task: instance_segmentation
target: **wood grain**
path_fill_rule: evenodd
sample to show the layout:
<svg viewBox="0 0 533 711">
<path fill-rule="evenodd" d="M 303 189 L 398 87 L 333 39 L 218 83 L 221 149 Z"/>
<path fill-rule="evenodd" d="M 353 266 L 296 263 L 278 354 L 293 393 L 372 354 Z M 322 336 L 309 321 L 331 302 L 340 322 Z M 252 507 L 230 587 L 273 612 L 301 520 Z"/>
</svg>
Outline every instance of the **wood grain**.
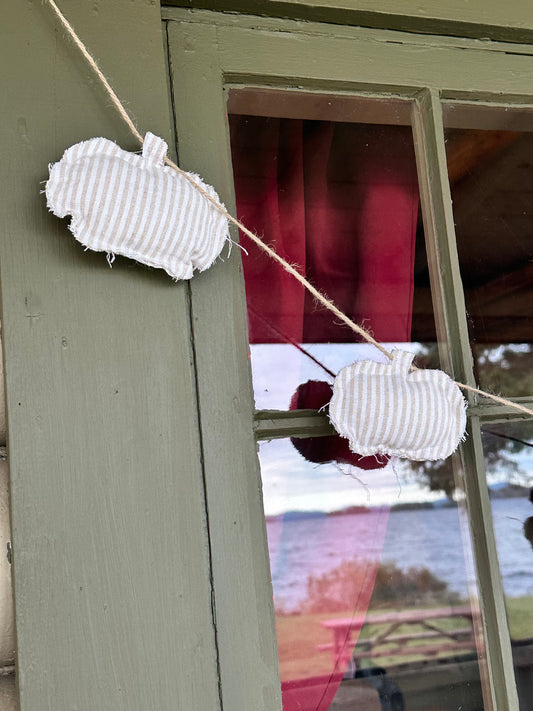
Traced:
<svg viewBox="0 0 533 711">
<path fill-rule="evenodd" d="M 12 67 L 0 80 L 4 100 L 0 136 L 2 148 L 2 182 L 0 243 L 5 372 L 8 412 L 19 684 L 21 711 L 172 711 L 177 708 L 218 709 L 219 703 L 216 652 L 211 605 L 210 571 L 186 285 L 173 283 L 167 275 L 119 258 L 110 270 L 104 255 L 87 252 L 73 240 L 66 223 L 49 214 L 40 191 L 51 163 L 72 143 L 98 135 L 116 140 L 124 149 L 138 149 L 75 47 L 64 36 L 46 3 L 10 1 L 3 6 L 0 43 L 3 65 Z M 64 0 L 61 6 L 141 127 L 167 138 L 171 137 L 165 61 L 158 4 L 147 0 L 98 1 Z"/>
<path fill-rule="evenodd" d="M 281 709 L 281 703 L 265 523 L 263 515 L 261 487 L 253 428 L 253 400 L 249 365 L 243 279 L 239 251 L 234 249 L 231 256 L 191 281 L 192 324 L 197 368 L 205 480 L 206 484 L 222 697 L 224 709 L 273 711 Z M 217 29 L 170 22 L 168 32 L 171 72 L 180 162 L 182 168 L 196 171 L 216 187 L 224 203 L 233 209 L 234 203 L 225 101 L 217 51 Z"/>
</svg>

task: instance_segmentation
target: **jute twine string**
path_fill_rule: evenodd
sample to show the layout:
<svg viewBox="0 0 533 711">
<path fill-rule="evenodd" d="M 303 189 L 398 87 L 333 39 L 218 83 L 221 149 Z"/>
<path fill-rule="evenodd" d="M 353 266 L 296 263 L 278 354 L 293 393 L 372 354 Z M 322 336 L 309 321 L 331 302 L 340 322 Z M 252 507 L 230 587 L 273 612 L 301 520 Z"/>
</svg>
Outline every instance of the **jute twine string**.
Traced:
<svg viewBox="0 0 533 711">
<path fill-rule="evenodd" d="M 271 258 L 280 264 L 284 270 L 290 274 L 320 303 L 330 311 L 343 323 L 369 343 L 373 345 L 383 354 L 392 360 L 392 354 L 366 330 L 354 322 L 336 306 L 332 300 L 319 291 L 293 266 L 226 210 L 224 206 L 215 200 L 184 171 L 166 156 L 164 162 L 187 180 L 198 192 L 233 224 Z M 84 44 L 57 5 L 54 0 L 48 0 L 49 4 L 65 29 L 101 82 L 116 109 L 132 133 L 143 146 L 144 138 L 135 125 L 128 113 L 96 62 Z M 454 381 L 459 388 L 482 396 L 533 417 L 533 410 L 520 404 L 469 385 Z M 411 370 L 418 370 L 414 365 Z"/>
</svg>

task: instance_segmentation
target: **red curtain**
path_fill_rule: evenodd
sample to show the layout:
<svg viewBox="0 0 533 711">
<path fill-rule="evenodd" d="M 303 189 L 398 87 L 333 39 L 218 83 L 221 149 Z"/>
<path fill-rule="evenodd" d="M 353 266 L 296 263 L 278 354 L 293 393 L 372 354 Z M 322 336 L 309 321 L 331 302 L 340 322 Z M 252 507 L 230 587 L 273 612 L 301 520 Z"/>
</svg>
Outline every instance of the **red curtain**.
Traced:
<svg viewBox="0 0 533 711">
<path fill-rule="evenodd" d="M 238 217 L 250 228 L 258 233 L 288 261 L 299 266 L 307 278 L 353 320 L 371 330 L 375 338 L 382 342 L 410 341 L 412 312 L 414 255 L 418 205 L 418 190 L 411 130 L 405 127 L 231 116 L 232 151 Z M 249 315 L 250 343 L 295 342 L 303 343 L 348 342 L 359 339 L 345 326 L 340 326 L 329 311 L 317 307 L 311 295 L 304 291 L 297 281 L 243 236 L 242 242 L 249 254 L 243 259 Z"/>
<path fill-rule="evenodd" d="M 414 256 L 418 207 L 418 189 L 411 129 L 404 127 L 230 116 L 231 139 L 238 217 L 289 262 L 299 267 L 304 275 L 354 321 L 362 324 L 381 342 L 409 342 L 412 316 Z M 329 311 L 319 307 L 297 281 L 242 235 L 241 242 L 248 252 L 243 259 L 251 343 L 299 343 L 352 342 L 360 339 L 348 328 L 340 325 Z M 345 671 L 346 652 L 345 648 L 331 662 L 330 673 L 295 679 L 282 673 L 284 711 L 327 711 Z M 374 583 L 387 520 L 383 510 L 373 510 L 375 525 L 367 541 L 358 541 L 359 552 L 372 549 L 376 553 L 368 558 L 367 571 L 352 607 L 357 615 L 366 614 Z M 284 669 L 282 654 L 292 655 L 292 650 L 283 651 L 280 644 L 280 667 Z M 319 650 L 320 631 L 317 624 L 317 656 L 326 654 Z"/>
</svg>

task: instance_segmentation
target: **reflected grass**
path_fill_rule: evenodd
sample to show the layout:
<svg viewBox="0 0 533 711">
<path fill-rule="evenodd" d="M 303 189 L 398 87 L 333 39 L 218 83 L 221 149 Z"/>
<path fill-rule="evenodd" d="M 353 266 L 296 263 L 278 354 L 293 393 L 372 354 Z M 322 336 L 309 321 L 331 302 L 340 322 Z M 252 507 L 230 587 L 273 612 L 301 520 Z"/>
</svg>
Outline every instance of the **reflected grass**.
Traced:
<svg viewBox="0 0 533 711">
<path fill-rule="evenodd" d="M 352 612 L 348 610 L 327 614 L 302 614 L 284 615 L 276 617 L 276 626 L 281 677 L 284 681 L 331 673 L 332 667 L 332 655 L 330 651 L 319 651 L 316 646 L 332 643 L 332 633 L 320 624 L 323 620 L 350 617 Z M 511 638 L 514 641 L 533 639 L 533 597 L 507 598 L 506 602 Z M 383 645 L 378 655 L 362 660 L 360 667 L 366 667 L 379 665 L 386 667 L 418 661 L 428 658 L 416 654 L 415 648 L 410 656 L 386 656 L 387 646 Z M 387 625 L 364 625 L 359 636 L 359 643 L 385 630 Z M 413 634 L 424 631 L 423 625 L 399 625 L 394 634 Z M 448 630 L 460 627 L 457 619 L 443 619 L 438 621 L 441 629 Z M 370 612 L 376 612 L 386 610 L 391 613 L 404 611 L 405 607 L 385 608 L 373 608 Z M 430 658 L 440 659 L 458 655 L 453 652 L 444 652 Z M 438 604 L 419 608 L 422 609 L 434 609 Z M 407 642 L 408 646 L 416 647 L 417 641 Z M 464 627 L 468 627 L 466 620 Z"/>
<path fill-rule="evenodd" d="M 522 597 L 510 597 L 506 598 L 506 604 L 511 640 L 516 641 L 533 638 L 533 596 L 526 596 Z"/>
</svg>

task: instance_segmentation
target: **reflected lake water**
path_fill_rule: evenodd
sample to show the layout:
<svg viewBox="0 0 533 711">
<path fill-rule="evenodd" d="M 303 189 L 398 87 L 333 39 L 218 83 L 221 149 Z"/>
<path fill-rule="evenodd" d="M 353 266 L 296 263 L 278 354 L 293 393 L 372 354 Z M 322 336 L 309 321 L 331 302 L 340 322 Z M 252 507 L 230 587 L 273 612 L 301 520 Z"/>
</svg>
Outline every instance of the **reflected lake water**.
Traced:
<svg viewBox="0 0 533 711">
<path fill-rule="evenodd" d="M 322 574 L 336 567 L 344 561 L 379 555 L 382 541 L 374 537 L 376 509 L 369 512 L 333 516 L 320 513 L 287 515 L 266 521 L 271 553 L 273 586 L 276 603 L 287 609 L 294 609 L 306 594 L 308 576 Z M 407 510 L 390 510 L 381 556 L 381 562 L 391 562 L 403 570 L 415 567 L 426 567 L 436 576 L 448 584 L 448 590 L 464 598 L 467 596 L 468 579 L 456 507 L 436 507 Z M 492 505 L 495 530 L 505 593 L 509 597 L 533 596 L 533 550 L 523 534 L 523 522 L 533 511 L 531 503 L 525 498 L 494 499 Z"/>
</svg>

